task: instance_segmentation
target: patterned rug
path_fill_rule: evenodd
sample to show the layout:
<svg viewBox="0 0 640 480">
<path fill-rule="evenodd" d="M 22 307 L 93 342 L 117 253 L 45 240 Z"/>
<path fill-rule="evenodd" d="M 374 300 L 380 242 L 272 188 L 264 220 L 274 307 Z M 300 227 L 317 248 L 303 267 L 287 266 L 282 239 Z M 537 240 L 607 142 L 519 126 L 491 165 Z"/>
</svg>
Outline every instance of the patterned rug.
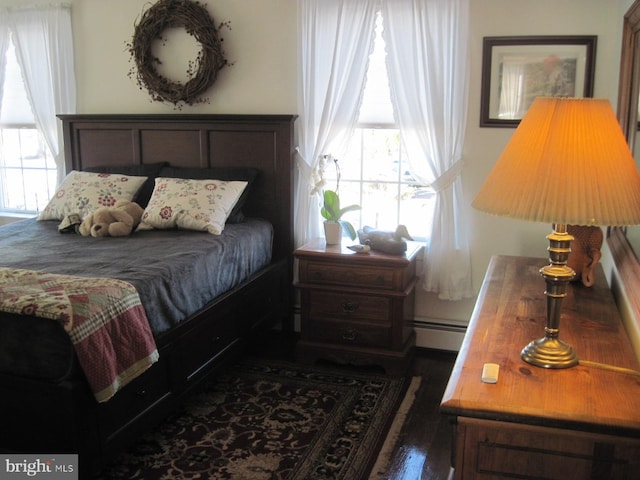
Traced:
<svg viewBox="0 0 640 480">
<path fill-rule="evenodd" d="M 105 480 L 123 479 L 166 480 L 172 479 L 303 480 L 321 479 L 346 480 L 379 478 L 368 472 L 384 470 L 385 458 L 393 447 L 394 435 L 388 432 L 392 427 L 398 430 L 415 394 L 418 381 L 334 367 L 313 367 L 283 362 L 250 359 L 243 360 L 206 385 L 188 399 L 185 404 L 161 425 L 112 462 L 99 478 Z"/>
</svg>

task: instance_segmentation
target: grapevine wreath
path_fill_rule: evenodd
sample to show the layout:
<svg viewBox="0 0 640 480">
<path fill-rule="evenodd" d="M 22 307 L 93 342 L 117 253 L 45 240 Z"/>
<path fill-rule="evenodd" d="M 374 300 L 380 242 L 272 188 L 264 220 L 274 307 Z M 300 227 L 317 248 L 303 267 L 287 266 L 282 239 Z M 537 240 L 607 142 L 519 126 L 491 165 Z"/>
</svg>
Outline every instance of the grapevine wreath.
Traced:
<svg viewBox="0 0 640 480">
<path fill-rule="evenodd" d="M 138 85 L 148 91 L 154 101 L 173 103 L 177 107 L 183 103 L 191 105 L 208 101 L 199 97 L 215 82 L 218 72 L 228 63 L 222 50 L 222 40 L 218 36 L 218 29 L 223 26 L 229 27 L 229 23 L 221 23 L 217 28 L 206 9 L 200 2 L 189 0 L 160 0 L 145 11 L 136 25 L 132 41 L 127 45 L 136 67 L 130 71 L 129 76 L 135 76 Z M 183 83 L 166 78 L 157 71 L 156 66 L 163 62 L 152 53 L 152 46 L 154 41 L 162 38 L 162 34 L 167 28 L 183 26 L 188 34 L 194 37 L 201 47 L 195 61 L 190 61 L 187 73 L 189 80 Z"/>
</svg>

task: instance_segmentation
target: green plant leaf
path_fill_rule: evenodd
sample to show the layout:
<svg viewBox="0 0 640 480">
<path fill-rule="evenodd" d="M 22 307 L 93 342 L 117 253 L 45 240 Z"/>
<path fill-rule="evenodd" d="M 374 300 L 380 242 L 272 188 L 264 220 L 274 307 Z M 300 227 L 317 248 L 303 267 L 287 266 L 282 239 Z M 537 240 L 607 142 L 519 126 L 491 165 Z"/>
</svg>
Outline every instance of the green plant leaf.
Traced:
<svg viewBox="0 0 640 480">
<path fill-rule="evenodd" d="M 356 236 L 356 232 L 353 226 L 350 222 L 342 220 L 339 220 L 339 224 L 340 224 L 344 232 L 348 234 L 350 236 L 351 240 L 355 240 Z"/>
<path fill-rule="evenodd" d="M 325 219 L 335 221 L 339 220 L 340 216 L 340 201 L 338 195 L 334 191 L 330 190 L 325 190 L 323 195 L 324 199 L 324 204 L 321 210 L 321 214 Z"/>
<path fill-rule="evenodd" d="M 349 212 L 352 211 L 360 210 L 362 208 L 358 205 L 353 204 L 338 211 L 338 218 L 341 218 L 344 214 Z"/>
<path fill-rule="evenodd" d="M 347 221 L 348 227 L 347 227 L 342 223 L 341 219 L 344 214 L 349 212 L 362 209 L 359 205 L 351 205 L 341 209 L 340 206 L 340 200 L 338 195 L 335 191 L 329 190 L 325 190 L 323 194 L 324 203 L 321 209 L 321 214 L 324 219 L 331 221 L 339 222 L 343 225 L 343 230 L 350 235 L 352 240 L 355 239 L 356 234 L 352 225 Z"/>
</svg>

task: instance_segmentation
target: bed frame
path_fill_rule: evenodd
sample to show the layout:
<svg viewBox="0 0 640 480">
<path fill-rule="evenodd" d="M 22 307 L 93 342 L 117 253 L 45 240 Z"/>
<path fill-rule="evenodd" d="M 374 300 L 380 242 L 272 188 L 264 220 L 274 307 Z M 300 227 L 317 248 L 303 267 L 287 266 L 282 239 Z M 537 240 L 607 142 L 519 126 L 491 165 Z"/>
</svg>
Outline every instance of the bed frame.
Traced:
<svg viewBox="0 0 640 480">
<path fill-rule="evenodd" d="M 243 351 L 254 330 L 281 320 L 285 329 L 291 329 L 291 294 L 293 238 L 293 126 L 296 116 L 288 115 L 61 115 L 67 171 L 107 165 L 134 165 L 167 161 L 173 166 L 191 167 L 240 166 L 259 168 L 261 172 L 243 209 L 246 216 L 256 216 L 268 219 L 274 224 L 273 262 L 243 284 L 213 301 L 178 327 L 156 339 L 161 359 L 104 405 L 96 403 L 83 377 L 57 384 L 0 376 L 0 392 L 10 425 L 2 425 L 3 437 L 11 437 L 0 441 L 0 449 L 25 453 L 79 453 L 81 473 L 94 471 L 159 421 L 194 387 Z"/>
</svg>

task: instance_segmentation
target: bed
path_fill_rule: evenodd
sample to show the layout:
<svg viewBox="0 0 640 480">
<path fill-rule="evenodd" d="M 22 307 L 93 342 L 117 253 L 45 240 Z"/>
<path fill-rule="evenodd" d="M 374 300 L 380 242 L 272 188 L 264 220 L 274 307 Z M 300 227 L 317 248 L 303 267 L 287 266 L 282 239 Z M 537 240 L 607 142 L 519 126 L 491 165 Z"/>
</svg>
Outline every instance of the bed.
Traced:
<svg viewBox="0 0 640 480">
<path fill-rule="evenodd" d="M 101 398 L 83 370 L 82 357 L 92 353 L 75 350 L 62 324 L 47 318 L 0 311 L 0 394 L 3 406 L 0 451 L 29 453 L 78 453 L 82 471 L 94 471 L 162 418 L 191 390 L 244 351 L 256 332 L 280 322 L 284 330 L 291 330 L 291 288 L 293 239 L 292 200 L 294 115 L 182 115 L 61 115 L 67 171 L 141 175 L 153 178 L 207 178 L 213 172 L 252 172 L 241 208 L 230 216 L 221 235 L 179 229 L 140 231 L 123 238 L 95 238 L 59 233 L 57 221 L 26 220 L 0 228 L 0 267 L 16 269 L 27 277 L 35 270 L 73 282 L 79 277 L 106 277 L 133 287 L 147 315 L 152 342 L 146 354 L 151 359 L 123 385 Z M 173 282 L 168 294 L 146 286 L 141 277 L 158 278 Z M 233 257 L 231 267 L 214 267 L 209 253 L 218 248 L 217 257 Z M 176 259 L 176 271 L 165 270 L 165 266 Z M 149 197 L 154 182 L 145 184 Z M 239 250 L 245 242 L 250 250 Z"/>
</svg>

